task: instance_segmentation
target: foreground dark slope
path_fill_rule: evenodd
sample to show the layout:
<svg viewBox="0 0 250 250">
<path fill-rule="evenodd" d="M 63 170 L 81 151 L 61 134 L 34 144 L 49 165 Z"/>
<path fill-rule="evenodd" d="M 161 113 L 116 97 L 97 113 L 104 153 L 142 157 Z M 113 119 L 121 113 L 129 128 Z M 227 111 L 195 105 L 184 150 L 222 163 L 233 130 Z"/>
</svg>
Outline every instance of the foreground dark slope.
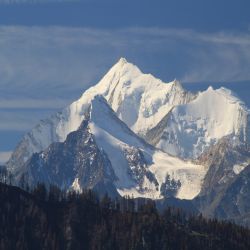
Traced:
<svg viewBox="0 0 250 250">
<path fill-rule="evenodd" d="M 81 195 L 71 194 L 66 195 L 58 189 L 52 187 L 48 194 L 42 184 L 30 193 L 25 192 L 18 188 L 1 184 L 0 187 L 0 249 L 64 249 L 250 249 L 250 231 L 241 227 L 228 223 L 220 222 L 213 220 L 208 221 L 200 217 L 189 217 L 178 210 L 169 209 L 162 215 L 158 214 L 153 203 L 149 202 L 140 205 L 139 209 L 135 210 L 136 205 L 133 200 L 128 200 L 124 199 L 112 203 L 109 198 L 105 196 L 100 202 L 92 192 L 83 192 Z"/>
</svg>

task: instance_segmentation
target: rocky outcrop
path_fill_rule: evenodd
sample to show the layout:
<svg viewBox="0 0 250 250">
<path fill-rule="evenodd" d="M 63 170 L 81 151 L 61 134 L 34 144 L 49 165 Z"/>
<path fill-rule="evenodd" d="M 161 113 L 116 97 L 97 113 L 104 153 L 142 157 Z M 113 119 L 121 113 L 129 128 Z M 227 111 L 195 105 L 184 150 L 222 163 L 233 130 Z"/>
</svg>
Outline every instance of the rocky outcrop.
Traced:
<svg viewBox="0 0 250 250">
<path fill-rule="evenodd" d="M 110 162 L 105 152 L 99 149 L 96 143 L 94 136 L 90 133 L 88 125 L 88 120 L 85 120 L 77 131 L 70 133 L 67 137 L 66 141 L 62 143 L 59 142 L 51 144 L 47 149 L 39 153 L 35 153 L 25 164 L 22 168 L 18 169 L 15 173 L 17 182 L 25 178 L 29 185 L 34 185 L 39 182 L 44 183 L 47 185 L 52 184 L 56 185 L 61 188 L 68 190 L 72 188 L 77 191 L 81 191 L 82 188 L 91 189 L 102 190 L 103 193 L 107 192 L 111 195 L 115 195 L 116 190 L 113 186 L 113 182 L 116 178 Z"/>
</svg>

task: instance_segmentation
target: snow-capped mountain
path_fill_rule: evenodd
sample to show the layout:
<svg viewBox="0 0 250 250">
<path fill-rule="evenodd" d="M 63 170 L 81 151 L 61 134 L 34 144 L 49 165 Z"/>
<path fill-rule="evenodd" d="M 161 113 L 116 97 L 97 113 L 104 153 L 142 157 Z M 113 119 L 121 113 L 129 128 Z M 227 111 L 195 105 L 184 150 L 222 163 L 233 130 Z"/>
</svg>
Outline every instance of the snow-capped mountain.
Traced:
<svg viewBox="0 0 250 250">
<path fill-rule="evenodd" d="M 134 65 L 122 58 L 109 71 L 98 84 L 84 92 L 80 99 L 74 102 L 68 107 L 49 118 L 40 122 L 32 131 L 25 135 L 21 141 L 7 164 L 10 169 L 23 164 L 33 153 L 42 151 L 53 142 L 63 142 L 69 133 L 76 130 L 80 125 L 83 118 L 83 114 L 86 110 L 92 97 L 98 94 L 103 95 L 109 103 L 111 107 L 117 114 L 119 118 L 123 121 L 135 132 L 143 136 L 149 130 L 157 125 L 168 113 L 174 106 L 180 104 L 188 102 L 196 96 L 186 91 L 185 91 L 177 81 L 172 82 L 167 84 L 149 74 L 144 74 Z"/>
<path fill-rule="evenodd" d="M 88 159 L 98 160 L 102 164 L 93 166 L 98 176 L 104 176 L 108 183 L 121 195 L 129 194 L 135 197 L 147 197 L 157 199 L 167 196 L 173 196 L 183 199 L 191 199 L 198 195 L 203 184 L 203 179 L 209 167 L 183 160 L 176 158 L 195 159 L 206 153 L 208 149 L 215 145 L 225 137 L 230 141 L 229 145 L 235 146 L 249 143 L 249 112 L 242 102 L 229 91 L 223 88 L 216 90 L 210 88 L 203 92 L 193 94 L 185 90 L 178 81 L 165 83 L 149 74 L 143 74 L 136 66 L 121 58 L 97 84 L 85 91 L 79 99 L 61 111 L 47 119 L 42 121 L 23 137 L 7 164 L 8 169 L 20 177 L 29 172 L 31 180 L 40 180 L 41 176 L 45 182 L 55 181 L 50 175 L 64 171 L 63 163 L 69 161 L 72 166 L 71 172 L 57 183 L 62 187 L 72 188 L 93 187 L 101 182 L 96 176 L 86 175 L 94 180 L 91 185 L 87 182 L 85 172 L 91 165 Z M 76 140 L 77 149 L 74 155 L 68 155 L 72 144 L 72 138 L 77 137 L 77 133 L 83 140 Z M 55 164 L 54 157 L 58 158 L 59 154 L 63 160 Z M 111 178 L 106 178 L 108 169 L 113 173 Z M 51 165 L 56 166 L 57 170 L 50 169 Z M 77 147 L 78 143 L 82 143 L 82 147 Z M 90 151 L 89 155 L 83 154 Z"/>
<path fill-rule="evenodd" d="M 168 153 L 184 158 L 197 158 L 211 146 L 216 144 L 220 139 L 226 136 L 231 138 L 235 143 L 240 142 L 246 143 L 249 142 L 249 112 L 243 103 L 229 90 L 222 88 L 215 90 L 210 86 L 206 91 L 199 93 L 195 99 L 186 104 L 175 106 L 169 113 L 166 118 L 161 121 L 157 126 L 147 133 L 146 139 L 152 144 Z"/>
<path fill-rule="evenodd" d="M 47 184 L 53 183 L 63 188 L 80 190 L 83 188 L 90 188 L 105 191 L 113 195 L 117 192 L 121 195 L 132 195 L 135 197 L 143 197 L 156 199 L 160 199 L 167 195 L 175 196 L 180 198 L 191 199 L 199 193 L 202 181 L 206 172 L 203 166 L 194 164 L 172 157 L 148 144 L 129 129 L 127 125 L 121 121 L 110 107 L 104 97 L 97 95 L 92 98 L 92 100 L 87 100 L 89 106 L 83 114 L 83 120 L 79 128 L 75 131 L 70 133 L 64 142 L 59 142 L 53 143 L 46 149 L 39 153 L 35 153 L 21 168 L 17 169 L 13 172 L 18 182 L 25 178 L 28 183 L 32 185 L 38 182 L 43 182 Z"/>
<path fill-rule="evenodd" d="M 169 83 L 165 83 L 150 74 L 144 74 L 134 65 L 128 62 L 123 58 L 121 58 L 118 63 L 111 68 L 111 69 L 98 84 L 89 90 L 101 94 L 105 97 L 112 108 L 117 114 L 119 118 L 123 121 L 136 133 L 140 135 L 145 135 L 147 131 L 155 127 L 169 112 L 174 106 L 187 103 L 195 97 L 195 95 L 189 92 L 184 90 L 179 82 L 175 80 Z"/>
</svg>

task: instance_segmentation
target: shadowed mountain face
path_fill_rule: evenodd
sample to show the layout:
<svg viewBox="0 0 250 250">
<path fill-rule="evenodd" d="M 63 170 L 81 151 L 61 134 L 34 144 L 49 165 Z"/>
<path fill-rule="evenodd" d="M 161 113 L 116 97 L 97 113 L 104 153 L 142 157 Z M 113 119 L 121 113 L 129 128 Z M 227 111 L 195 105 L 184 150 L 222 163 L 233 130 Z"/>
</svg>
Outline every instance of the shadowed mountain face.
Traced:
<svg viewBox="0 0 250 250">
<path fill-rule="evenodd" d="M 35 153 L 24 166 L 16 173 L 17 177 L 15 178 L 20 182 L 24 178 L 29 185 L 34 185 L 39 182 L 48 185 L 52 183 L 63 189 L 73 189 L 80 192 L 82 188 L 89 189 L 96 189 L 100 191 L 105 195 L 105 191 L 111 195 L 116 195 L 117 193 L 112 183 L 116 178 L 108 158 L 104 151 L 100 150 L 97 145 L 93 136 L 89 131 L 88 120 L 84 120 L 77 131 L 70 133 L 67 137 L 66 141 L 62 143 L 53 143 L 44 151 L 39 153 Z"/>
<path fill-rule="evenodd" d="M 199 161 L 207 166 L 208 170 L 204 180 L 202 188 L 199 197 L 195 198 L 194 202 L 205 216 L 211 217 L 215 216 L 219 218 L 235 220 L 244 224 L 247 223 L 249 226 L 249 214 L 250 210 L 249 203 L 249 189 L 250 185 L 249 178 L 250 154 L 250 150 L 248 146 L 243 144 L 239 144 L 233 145 L 228 138 L 223 138 L 220 142 L 211 148 L 199 158 Z M 239 219 L 246 217 L 244 220 Z"/>
<path fill-rule="evenodd" d="M 250 226 L 250 165 L 248 165 L 232 182 L 228 187 L 225 192 L 219 204 L 215 210 L 214 215 L 219 218 L 223 219 L 232 220 L 240 224 Z"/>
</svg>

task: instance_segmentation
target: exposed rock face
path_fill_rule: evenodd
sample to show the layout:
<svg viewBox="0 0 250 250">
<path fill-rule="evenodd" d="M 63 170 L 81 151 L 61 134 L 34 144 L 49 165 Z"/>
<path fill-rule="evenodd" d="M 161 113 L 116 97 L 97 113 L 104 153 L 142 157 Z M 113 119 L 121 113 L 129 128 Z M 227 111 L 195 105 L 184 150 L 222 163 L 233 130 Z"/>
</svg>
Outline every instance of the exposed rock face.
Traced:
<svg viewBox="0 0 250 250">
<path fill-rule="evenodd" d="M 116 178 L 110 162 L 105 152 L 99 149 L 93 136 L 90 132 L 88 125 L 88 120 L 85 120 L 77 131 L 70 133 L 67 137 L 66 141 L 62 143 L 59 142 L 51 144 L 46 150 L 39 153 L 35 153 L 25 164 L 23 168 L 16 172 L 17 177 L 17 181 L 21 179 L 23 175 L 31 186 L 39 182 L 44 183 L 48 185 L 52 183 L 58 185 L 58 186 L 67 190 L 71 188 L 77 191 L 81 191 L 82 188 L 91 189 L 97 188 L 107 192 L 112 195 L 115 195 L 116 190 L 113 186 L 113 182 Z"/>
<path fill-rule="evenodd" d="M 237 223 L 245 225 L 250 226 L 250 165 L 248 165 L 238 176 L 237 175 L 227 188 L 219 204 L 214 211 L 214 215 L 219 218 L 223 219 L 227 219 L 235 221 Z"/>
<path fill-rule="evenodd" d="M 211 148 L 199 158 L 200 163 L 205 164 L 209 168 L 205 177 L 201 191 L 198 197 L 194 201 L 204 215 L 211 217 L 215 216 L 219 218 L 228 219 L 233 219 L 237 216 L 243 216 L 247 213 L 250 212 L 248 202 L 245 193 L 247 193 L 250 186 L 246 180 L 249 178 L 250 150 L 248 145 L 235 143 L 229 138 L 223 138 L 220 142 Z M 239 208 L 243 206 L 245 209 Z M 236 202 L 236 200 L 240 201 L 242 202 Z"/>
<path fill-rule="evenodd" d="M 157 189 L 159 185 L 156 178 L 155 177 L 152 172 L 149 171 L 147 166 L 148 164 L 143 154 L 138 148 L 132 147 L 128 147 L 124 149 L 124 154 L 128 162 L 129 168 L 129 173 L 132 178 L 137 184 L 138 185 L 141 192 L 144 192 L 148 191 L 143 186 L 145 176 L 150 182 L 153 182 Z"/>
</svg>

